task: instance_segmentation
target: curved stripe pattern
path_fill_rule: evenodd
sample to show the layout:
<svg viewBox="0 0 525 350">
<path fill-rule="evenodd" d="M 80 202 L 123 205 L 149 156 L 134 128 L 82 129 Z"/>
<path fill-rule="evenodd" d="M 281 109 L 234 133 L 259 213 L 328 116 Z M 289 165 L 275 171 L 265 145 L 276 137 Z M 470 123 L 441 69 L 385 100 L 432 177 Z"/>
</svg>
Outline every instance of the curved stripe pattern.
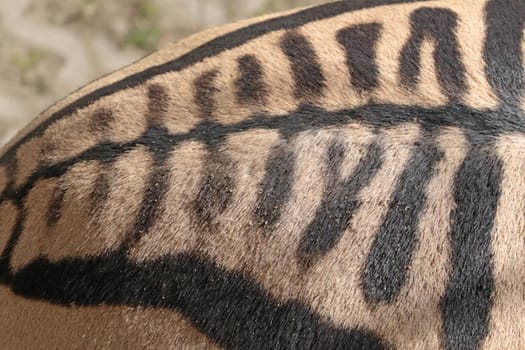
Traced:
<svg viewBox="0 0 525 350">
<path fill-rule="evenodd" d="M 107 85 L 84 96 L 56 112 L 19 140 L 0 158 L 0 165 L 6 165 L 14 155 L 18 147 L 33 137 L 40 135 L 53 123 L 72 114 L 76 111 L 92 104 L 103 97 L 113 94 L 121 90 L 133 88 L 160 74 L 180 71 L 205 59 L 240 46 L 263 35 L 276 31 L 286 29 L 294 29 L 311 22 L 326 19 L 343 13 L 385 5 L 389 5 L 401 3 L 420 2 L 429 0 L 354 0 L 352 1 L 339 1 L 322 5 L 304 10 L 293 14 L 271 19 L 250 25 L 216 38 L 183 55 L 176 59 L 131 75 L 114 83 Z"/>
<path fill-rule="evenodd" d="M 185 134 L 172 134 L 162 125 L 168 98 L 162 87 L 153 84 L 148 92 L 150 101 L 147 130 L 140 138 L 126 143 L 102 142 L 75 157 L 56 164 L 43 164 L 18 188 L 11 181 L 0 195 L 0 202 L 13 201 L 18 209 L 17 223 L 0 258 L 0 283 L 9 284 L 17 294 L 65 305 L 76 304 L 86 306 L 103 304 L 157 307 L 177 310 L 217 344 L 226 348 L 312 348 L 385 349 L 389 347 L 377 336 L 366 330 L 341 328 L 321 318 L 306 306 L 294 301 L 283 303 L 270 297 L 259 285 L 242 274 L 225 270 L 202 258 L 184 254 L 139 264 L 131 261 L 124 253 L 154 226 L 168 186 L 170 174 L 166 162 L 172 150 L 182 142 L 193 140 L 205 143 L 208 151 L 201 188 L 194 203 L 195 222 L 210 224 L 227 206 L 232 197 L 234 168 L 225 166 L 231 161 L 220 150 L 229 135 L 253 129 L 276 129 L 286 141 L 301 131 L 358 123 L 379 129 L 406 123 L 416 123 L 431 137 L 439 127 L 450 126 L 462 128 L 472 146 L 455 178 L 455 208 L 451 213 L 451 276 L 440 305 L 443 318 L 443 344 L 448 349 L 477 349 L 488 334 L 494 284 L 491 249 L 494 220 L 500 195 L 503 165 L 486 141 L 508 132 L 525 132 L 523 111 L 519 108 L 525 86 L 522 51 L 525 6 L 521 0 L 489 0 L 486 7 L 487 37 L 484 49 L 487 79 L 501 102 L 499 110 L 475 110 L 460 103 L 466 90 L 465 75 L 455 31 L 457 24 L 456 14 L 447 9 L 419 8 L 411 14 L 411 37 L 401 51 L 400 82 L 410 89 L 416 87 L 420 72 L 420 50 L 424 39 L 432 38 L 435 42 L 434 57 L 438 82 L 449 103 L 446 107 L 430 108 L 373 103 L 348 110 L 328 111 L 307 104 L 322 96 L 326 83 L 315 50 L 298 28 L 309 22 L 327 18 L 352 10 L 407 1 L 358 0 L 337 2 L 251 25 L 219 37 L 172 61 L 150 68 L 90 93 L 55 113 L 22 138 L 1 157 L 0 165 L 17 162 L 14 155 L 18 146 L 44 131 L 52 123 L 117 91 L 138 86 L 156 75 L 177 71 L 273 31 L 287 29 L 280 46 L 290 61 L 294 85 L 294 95 L 303 105 L 291 114 L 273 116 L 257 115 L 231 125 L 220 124 L 213 119 L 216 72 L 206 72 L 195 81 L 195 100 L 203 121 Z M 92 160 L 109 165 L 119 156 L 139 146 L 145 146 L 152 156 L 153 167 L 134 227 L 118 251 L 90 259 L 68 259 L 53 263 L 41 257 L 13 275 L 9 263 L 25 222 L 24 200 L 38 180 L 61 177 L 77 162 Z M 399 179 L 384 221 L 375 238 L 361 277 L 365 298 L 369 303 L 394 302 L 404 284 L 417 240 L 417 224 L 426 199 L 424 190 L 441 155 L 435 143 L 419 144 Z M 357 196 L 382 164 L 380 143 L 373 143 L 349 179 L 337 182 L 343 151 L 337 143 L 330 148 L 329 158 L 333 161 L 324 198 L 312 222 L 303 234 L 297 254 L 303 266 L 308 267 L 334 247 L 359 204 Z M 294 154 L 290 145 L 275 147 L 268 161 L 255 215 L 260 225 L 271 228 L 280 218 L 293 186 Z M 361 92 L 371 92 L 378 84 L 378 71 L 375 59 L 375 46 L 380 30 L 379 24 L 364 24 L 341 30 L 336 38 L 345 51 L 352 85 Z M 260 103 L 266 96 L 261 68 L 255 57 L 247 55 L 237 61 L 241 75 L 237 82 L 237 97 L 240 103 Z M 48 222 L 51 226 L 59 219 L 64 193 L 58 192 Z M 109 121 L 103 112 L 93 118 L 92 129 L 107 129 Z M 104 191 L 107 180 L 96 181 Z M 355 45 L 360 45 L 362 56 L 356 55 Z"/>
<path fill-rule="evenodd" d="M 400 73 L 401 83 L 409 88 L 414 89 L 419 80 L 421 47 L 425 39 L 432 38 L 434 42 L 435 47 L 433 55 L 435 61 L 437 77 L 444 95 L 452 102 L 460 101 L 466 91 L 465 74 L 465 68 L 462 62 L 456 35 L 457 19 L 457 15 L 448 9 L 430 8 L 425 8 L 416 9 L 411 15 L 411 36 L 409 40 L 402 49 L 400 60 Z"/>
<path fill-rule="evenodd" d="M 153 145 L 168 144 L 174 146 L 186 141 L 195 141 L 206 142 L 210 139 L 221 139 L 233 134 L 255 129 L 276 130 L 285 133 L 296 133 L 304 131 L 336 126 L 342 126 L 353 122 L 377 128 L 391 127 L 405 123 L 419 123 L 423 128 L 431 130 L 438 127 L 456 127 L 464 131 L 469 138 L 473 141 L 479 140 L 485 142 L 502 134 L 513 132 L 525 133 L 525 125 L 515 122 L 515 116 L 499 111 L 473 109 L 462 105 L 458 105 L 429 108 L 388 104 L 371 104 L 351 109 L 336 111 L 328 111 L 313 106 L 304 107 L 290 114 L 271 116 L 255 116 L 231 125 L 210 124 L 204 121 L 186 134 L 170 134 L 148 131 L 137 139 L 126 143 L 102 142 L 71 158 L 52 165 L 45 165 L 36 169 L 27 181 L 17 188 L 12 182 L 0 195 L 0 201 L 23 199 L 38 180 L 60 177 L 72 166 L 78 162 L 95 160 L 107 163 L 138 146 L 144 146 L 149 147 Z M 472 124 L 472 119 L 479 122 Z"/>
<path fill-rule="evenodd" d="M 47 301 L 67 306 L 119 305 L 162 308 L 175 310 L 190 320 L 192 324 L 216 344 L 226 349 L 283 349 L 303 349 L 322 350 L 326 349 L 371 350 L 393 349 L 371 331 L 338 327 L 310 310 L 307 306 L 297 301 L 280 301 L 273 298 L 257 283 L 241 273 L 227 271 L 212 262 L 196 256 L 186 254 L 140 263 L 132 262 L 124 252 L 116 252 L 90 259 L 68 259 L 53 263 L 41 257 L 18 272 L 13 278 L 12 288 L 15 293 L 30 298 Z"/>
</svg>

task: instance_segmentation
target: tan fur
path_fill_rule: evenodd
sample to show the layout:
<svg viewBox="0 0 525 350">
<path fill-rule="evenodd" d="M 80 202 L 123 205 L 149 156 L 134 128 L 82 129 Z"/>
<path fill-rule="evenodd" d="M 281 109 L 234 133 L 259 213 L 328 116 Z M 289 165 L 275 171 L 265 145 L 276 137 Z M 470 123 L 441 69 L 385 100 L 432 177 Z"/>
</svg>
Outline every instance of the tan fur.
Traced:
<svg viewBox="0 0 525 350">
<path fill-rule="evenodd" d="M 13 294 L 8 288 L 0 287 L 0 318 L 2 322 L 2 349 L 32 349 L 36 350 L 59 349 L 139 349 L 143 350 L 170 349 L 193 350 L 218 350 L 219 348 L 211 343 L 186 320 L 173 311 L 167 310 L 121 307 L 100 306 L 87 308 L 74 306 L 68 307 L 57 306 L 44 302 L 32 301 Z"/>
<path fill-rule="evenodd" d="M 65 97 L 53 105 L 43 112 L 36 118 L 3 148 L 0 152 L 1 157 L 3 152 L 44 121 L 53 113 L 83 96 L 100 88 L 115 82 L 125 77 L 141 71 L 146 67 L 159 65 L 172 60 L 183 55 L 208 42 L 214 38 L 228 33 L 244 27 L 248 25 L 284 15 L 295 13 L 302 9 L 295 9 L 285 12 L 272 14 L 244 20 L 222 26 L 222 27 L 208 29 L 190 36 L 166 47 L 130 65 L 96 80 Z"/>
<path fill-rule="evenodd" d="M 124 236 L 130 232 L 132 228 L 134 217 L 137 212 L 141 202 L 128 200 L 144 192 L 144 183 L 147 172 L 151 165 L 149 157 L 143 149 L 139 148 L 118 159 L 114 166 L 107 170 L 110 175 L 110 189 L 109 197 L 99 215 L 93 216 L 91 203 L 89 197 L 93 189 L 96 177 L 100 168 L 95 164 L 79 163 L 62 180 L 61 184 L 51 180 L 45 180 L 38 183 L 29 194 L 26 207 L 27 217 L 20 239 L 13 254 L 12 267 L 16 270 L 21 268 L 39 255 L 43 255 L 55 261 L 68 257 L 98 255 L 120 243 Z M 46 223 L 52 196 L 59 185 L 68 188 L 64 201 L 63 213 L 59 221 L 53 227 L 48 227 Z M 128 164 L 135 164 L 131 168 Z M 117 206 L 113 208 L 112 204 Z"/>
<path fill-rule="evenodd" d="M 174 148 L 163 167 L 169 171 L 169 184 L 158 219 L 128 252 L 133 262 L 145 263 L 170 255 L 186 253 L 202 256 L 228 271 L 239 272 L 255 281 L 279 304 L 299 300 L 336 327 L 370 329 L 398 349 L 442 349 L 442 316 L 440 306 L 450 272 L 450 214 L 454 209 L 454 178 L 469 149 L 466 133 L 454 127 L 440 128 L 436 144 L 443 154 L 425 190 L 427 200 L 418 223 L 418 239 L 405 284 L 395 302 L 370 306 L 363 295 L 360 276 L 373 240 L 388 210 L 395 184 L 425 132 L 416 122 L 377 130 L 354 121 L 340 126 L 300 132 L 289 138 L 272 129 L 235 130 L 228 135 L 217 151 L 227 156 L 235 167 L 231 202 L 211 223 L 217 229 L 211 234 L 196 223 L 192 207 L 202 184 L 208 158 L 215 154 L 200 140 L 183 141 Z M 296 30 L 313 45 L 327 86 L 319 97 L 295 98 L 291 65 L 279 46 L 286 32 L 280 29 L 191 65 L 181 71 L 159 75 L 138 86 L 113 93 L 50 125 L 42 134 L 20 145 L 10 168 L 0 166 L 0 195 L 13 180 L 16 189 L 22 188 L 40 168 L 64 163 L 103 142 L 112 142 L 117 149 L 139 138 L 152 123 L 177 136 L 191 132 L 205 117 L 224 127 L 248 121 L 254 114 L 279 119 L 307 102 L 331 111 L 360 107 L 370 102 L 429 107 L 444 106 L 448 102 L 439 85 L 433 55 L 436 43 L 426 39 L 422 46 L 420 80 L 413 92 L 399 83 L 399 55 L 410 34 L 410 15 L 416 8 L 431 6 L 450 9 L 458 14 L 458 39 L 467 87 L 462 103 L 473 108 L 495 108 L 498 102 L 484 74 L 483 52 L 485 0 L 445 0 L 372 8 L 309 23 Z M 134 145 L 111 164 L 90 160 L 75 163 L 62 177 L 38 180 L 18 209 L 11 201 L 0 202 L 0 249 L 4 249 L 23 210 L 25 220 L 11 260 L 11 269 L 16 273 L 40 257 L 55 263 L 67 258 L 100 256 L 119 247 L 133 231 L 155 159 L 144 145 Z M 8 349 L 71 347 L 75 348 L 218 349 L 188 320 L 174 310 L 103 306 L 90 307 L 62 306 L 23 298 L 2 285 L 0 289 L 0 327 Z M 482 344 L 483 350 L 523 348 L 525 313 L 525 245 L 523 241 L 525 204 L 524 155 L 525 139 L 522 134 L 507 135 L 497 140 L 497 152 L 505 166 L 493 237 L 495 291 L 488 336 Z M 327 181 L 326 155 L 331 143 L 338 141 L 346 148 L 339 181 L 351 176 L 371 144 L 378 141 L 384 148 L 384 164 L 358 196 L 362 203 L 335 247 L 308 269 L 300 263 L 297 253 L 301 236 L 319 208 Z M 215 37 L 271 17 L 262 17 L 198 34 L 80 89 L 41 114 L 1 152 L 0 156 L 54 113 L 75 100 L 124 77 L 182 56 Z M 334 37 L 338 31 L 351 25 L 374 22 L 383 26 L 376 50 L 379 73 L 379 88 L 365 93 L 354 89 L 343 50 Z M 268 232 L 253 220 L 269 157 L 275 149 L 289 149 L 297 157 L 293 175 L 293 188 L 275 228 Z M 237 58 L 252 53 L 260 61 L 268 91 L 266 103 L 240 104 L 235 100 L 235 81 L 240 78 Z M 214 102 L 216 107 L 212 116 L 203 116 L 195 98 L 195 79 L 208 71 L 216 71 Z M 148 103 L 148 92 L 152 86 L 160 86 L 167 94 L 165 113 L 153 115 Z M 108 197 L 92 202 L 99 181 L 107 181 Z M 50 225 L 49 215 L 62 192 L 64 196 L 58 220 Z M 100 113 L 110 113 L 107 125 L 92 125 Z"/>
<path fill-rule="evenodd" d="M 6 168 L 0 166 L 0 192 L 3 192 L 6 187 L 7 187 L 9 179 L 8 176 L 8 172 Z"/>
<path fill-rule="evenodd" d="M 443 104 L 445 100 L 437 87 L 431 71 L 430 47 L 424 45 L 422 79 L 426 84 L 415 92 L 406 90 L 399 86 L 397 76 L 398 55 L 409 34 L 408 18 L 411 12 L 422 5 L 416 3 L 395 6 L 395 15 L 391 16 L 391 11 L 381 7 L 345 14 L 332 18 L 307 24 L 302 31 L 311 39 L 322 56 L 322 70 L 344 79 L 328 80 L 337 82 L 328 88 L 322 103 L 330 109 L 350 108 L 361 105 L 366 101 L 345 90 L 349 88 L 346 82 L 347 70 L 339 50 L 336 55 L 331 49 L 332 60 L 328 58 L 327 51 L 330 47 L 335 48 L 336 43 L 316 38 L 315 33 L 322 33 L 332 40 L 338 30 L 353 24 L 371 22 L 381 23 L 384 28 L 381 35 L 377 57 L 382 85 L 373 94 L 378 101 L 433 106 Z M 178 73 L 168 73 L 152 78 L 147 84 L 159 84 L 167 88 L 171 97 L 169 106 L 178 112 L 166 117 L 165 124 L 171 132 L 185 133 L 199 122 L 191 98 L 191 84 L 194 77 L 209 69 L 225 69 L 219 79 L 218 118 L 224 124 L 237 122 L 250 116 L 252 111 L 234 104 L 230 94 L 232 82 L 237 78 L 234 72 L 236 58 L 247 53 L 255 53 L 262 62 L 266 81 L 270 82 L 270 96 L 263 112 L 271 115 L 286 113 L 295 109 L 298 103 L 293 96 L 291 87 L 292 77 L 288 76 L 287 61 L 278 47 L 283 31 L 276 31 L 251 41 L 235 49 L 227 51 L 193 65 Z M 59 157 L 45 156 L 57 161 L 75 156 L 100 141 L 101 137 L 95 133 L 85 134 L 87 120 L 99 109 L 111 106 L 116 119 L 110 126 L 113 132 L 108 140 L 122 142 L 135 138 L 144 131 L 146 89 L 140 87 L 124 90 L 103 98 L 98 102 L 51 126 L 44 135 L 23 145 L 17 153 L 20 162 L 16 184 L 22 184 L 39 164 L 39 155 L 45 144 L 59 142 L 54 147 Z M 486 81 L 480 65 L 469 68 L 471 61 L 462 59 L 469 70 L 468 76 L 476 90 L 477 102 L 470 96 L 466 102 L 471 102 L 474 107 L 492 105 L 493 95 L 488 90 Z M 467 21 L 466 28 L 478 26 L 481 21 L 479 17 L 470 18 L 470 6 L 461 6 L 455 1 L 433 1 L 424 3 L 425 6 L 449 6 Z M 116 72 L 113 79 L 96 82 L 93 87 L 86 87 L 82 95 L 100 85 L 105 85 L 131 73 Z M 468 46 L 469 57 L 481 57 L 479 42 Z M 135 64 L 132 71 L 138 71 L 159 62 L 146 60 Z M 182 48 L 178 51 L 171 47 L 156 55 L 169 55 L 174 49 L 173 58 Z M 474 1 L 475 5 L 483 6 L 483 1 Z"/>
<path fill-rule="evenodd" d="M 459 19 L 457 31 L 459 38 L 464 37 L 469 38 L 469 41 L 460 40 L 458 41 L 466 70 L 467 87 L 468 87 L 464 102 L 468 105 L 479 109 L 496 107 L 497 103 L 497 99 L 490 87 L 487 81 L 486 76 L 482 73 L 485 67 L 483 59 L 483 54 L 484 36 L 479 34 L 485 31 L 484 11 L 487 1 L 458 1 L 453 4 L 453 10 L 457 11 Z"/>
<path fill-rule="evenodd" d="M 500 198 L 498 214 L 494 231 L 494 240 L 493 247 L 495 262 L 495 274 L 496 290 L 492 312 L 491 332 L 485 343 L 485 349 L 491 349 L 495 348 L 516 349 L 523 347 L 523 339 L 525 339 L 525 330 L 523 326 L 525 314 L 525 268 L 525 223 L 522 216 L 525 211 L 525 180 L 524 176 L 525 154 L 525 138 L 521 135 L 510 135 L 502 138 L 498 146 L 498 152 L 501 158 L 505 162 L 502 197 Z"/>
<path fill-rule="evenodd" d="M 10 233 L 14 228 L 16 224 L 18 211 L 14 205 L 9 202 L 5 202 L 0 207 L 0 211 L 2 214 L 0 217 L 0 227 Z M 0 235 L 0 249 L 4 249 L 8 243 L 9 237 L 8 235 Z"/>
<path fill-rule="evenodd" d="M 171 186 L 167 193 L 166 203 L 168 204 L 161 215 L 165 219 L 160 221 L 150 230 L 130 253 L 132 257 L 140 261 L 157 258 L 169 253 L 176 254 L 194 247 L 198 238 L 191 224 L 190 214 L 191 203 L 198 189 L 202 168 L 202 162 L 205 151 L 200 143 L 189 142 L 182 145 L 172 155 L 168 163 L 171 170 Z"/>
</svg>

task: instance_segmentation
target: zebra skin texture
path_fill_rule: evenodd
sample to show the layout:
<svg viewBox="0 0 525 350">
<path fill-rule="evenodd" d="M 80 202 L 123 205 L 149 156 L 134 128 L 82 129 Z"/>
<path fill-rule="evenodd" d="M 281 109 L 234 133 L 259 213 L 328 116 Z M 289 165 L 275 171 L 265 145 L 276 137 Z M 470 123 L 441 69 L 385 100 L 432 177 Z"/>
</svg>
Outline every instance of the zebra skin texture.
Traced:
<svg viewBox="0 0 525 350">
<path fill-rule="evenodd" d="M 159 51 L 134 64 L 83 87 L 43 112 L 0 151 L 0 348 L 11 349 L 434 349 L 459 350 L 525 349 L 525 166 L 524 61 L 525 2 L 521 0 L 440 0 L 436 1 L 346 0 L 250 20 L 203 32 Z"/>
</svg>

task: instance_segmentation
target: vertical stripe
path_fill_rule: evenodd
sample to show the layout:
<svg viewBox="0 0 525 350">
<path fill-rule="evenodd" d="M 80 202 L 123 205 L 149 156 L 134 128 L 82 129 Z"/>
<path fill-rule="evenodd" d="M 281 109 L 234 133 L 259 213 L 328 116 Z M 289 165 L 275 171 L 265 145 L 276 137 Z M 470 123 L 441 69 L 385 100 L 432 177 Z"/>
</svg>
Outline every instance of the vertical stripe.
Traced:
<svg viewBox="0 0 525 350">
<path fill-rule="evenodd" d="M 116 157 L 111 157 L 110 159 L 102 160 L 100 165 L 100 169 L 96 178 L 94 187 L 90 195 L 91 207 L 91 212 L 94 217 L 101 213 L 109 194 L 110 188 L 109 181 L 110 181 L 108 173 Z M 102 108 L 94 112 L 89 123 L 89 128 L 91 132 L 101 132 L 107 139 L 111 139 L 112 132 L 110 127 L 111 123 L 115 121 L 115 116 L 112 110 Z"/>
<path fill-rule="evenodd" d="M 216 109 L 215 94 L 219 92 L 215 84 L 215 80 L 217 79 L 219 72 L 216 70 L 211 70 L 203 73 L 195 80 L 194 85 L 194 102 L 198 108 L 201 118 L 207 121 L 211 120 Z"/>
<path fill-rule="evenodd" d="M 321 95 L 326 85 L 325 79 L 322 72 L 318 57 L 312 45 L 305 36 L 295 31 L 288 31 L 281 40 L 281 48 L 288 58 L 290 62 L 294 80 L 294 96 L 299 99 L 317 97 Z"/>
<path fill-rule="evenodd" d="M 343 233 L 347 228 L 354 213 L 360 206 L 359 194 L 362 189 L 369 185 L 383 163 L 383 148 L 374 141 L 369 147 L 367 153 L 360 161 L 353 173 L 344 181 L 337 181 L 344 151 L 341 145 L 333 145 L 329 151 L 329 179 L 324 197 L 313 220 L 306 229 L 299 244 L 298 253 L 299 261 L 307 268 L 319 258 L 325 255 L 334 248 Z"/>
<path fill-rule="evenodd" d="M 434 138 L 428 134 L 424 134 L 420 140 L 414 146 L 411 157 L 405 169 L 397 181 L 396 187 L 391 199 L 386 216 L 374 240 L 361 276 L 364 295 L 368 302 L 374 303 L 383 302 L 393 302 L 400 292 L 407 279 L 407 273 L 416 244 L 419 219 L 426 203 L 426 195 L 425 190 L 434 172 L 434 168 L 443 156 L 437 146 Z"/>
<path fill-rule="evenodd" d="M 9 192 L 12 191 L 12 182 L 10 182 L 10 176 L 7 169 L 3 167 L 0 167 L 0 206 L 4 205 L 8 201 L 8 197 L 11 196 Z M 3 233 L 6 237 L 5 239 L 8 240 L 11 233 L 11 229 L 7 232 L 2 232 L 0 228 L 0 240 L 1 242 L 4 238 L 1 237 Z M 0 247 L 0 252 L 2 252 L 4 248 L 4 243 Z M 7 227 L 7 225 L 3 225 L 3 227 Z M 0 273 L 0 281 L 1 279 L 1 271 Z"/>
<path fill-rule="evenodd" d="M 350 75 L 351 84 L 360 92 L 368 92 L 378 87 L 379 83 L 378 78 L 378 68 L 376 60 L 376 45 L 380 35 L 381 25 L 377 23 L 370 23 L 353 26 L 339 31 L 336 36 L 339 43 L 345 49 L 346 55 L 346 60 Z"/>
<path fill-rule="evenodd" d="M 115 117 L 111 110 L 104 108 L 95 111 L 91 116 L 88 125 L 88 131 L 93 132 L 101 132 L 107 134 L 111 132 L 110 126 L 113 121 L 114 123 Z"/>
<path fill-rule="evenodd" d="M 491 0 L 487 3 L 486 10 L 486 30 L 487 34 L 485 43 L 484 54 L 486 62 L 485 71 L 489 82 L 491 86 L 495 91 L 501 102 L 516 107 L 520 104 L 525 85 L 525 81 L 523 67 L 523 33 L 525 21 L 525 3 L 521 0 Z"/>
<path fill-rule="evenodd" d="M 489 326 L 489 317 L 491 308 L 494 285 L 492 253 L 491 245 L 492 241 L 492 232 L 501 190 L 502 172 L 502 162 L 497 156 L 481 146 L 476 145 L 471 148 L 458 172 L 455 182 L 455 196 L 456 207 L 451 214 L 451 260 L 452 270 L 445 294 L 441 302 L 443 317 L 444 345 L 447 350 L 477 349 L 488 334 Z"/>
<path fill-rule="evenodd" d="M 195 225 L 202 229 L 206 229 L 209 231 L 215 231 L 215 221 L 218 216 L 223 213 L 231 201 L 234 184 L 233 175 L 236 171 L 236 167 L 232 163 L 231 159 L 219 150 L 213 150 L 208 152 L 207 158 L 203 169 L 204 173 L 198 193 L 193 204 L 193 208 L 196 222 Z"/>
<path fill-rule="evenodd" d="M 258 197 L 257 204 L 254 215 L 256 223 L 267 231 L 271 230 L 281 217 L 283 211 L 287 202 L 291 195 L 294 179 L 294 169 L 296 161 L 296 156 L 293 151 L 291 146 L 287 140 L 280 140 L 278 145 L 274 146 L 266 166 L 264 179 L 261 185 L 260 193 Z"/>
<path fill-rule="evenodd" d="M 66 190 L 62 185 L 60 181 L 58 181 L 55 188 L 51 199 L 46 217 L 47 217 L 47 226 L 50 227 L 56 225 L 60 218 L 62 214 L 62 212 Z"/>
<path fill-rule="evenodd" d="M 169 101 L 170 97 L 164 87 L 158 84 L 153 84 L 148 87 L 148 110 L 147 121 L 149 126 L 157 126 L 163 124 L 163 118 L 166 117 L 169 110 Z"/>
<path fill-rule="evenodd" d="M 113 167 L 118 158 L 116 157 L 112 157 L 108 159 L 101 159 L 98 165 L 98 173 L 96 176 L 92 190 L 89 197 L 90 214 L 94 219 L 95 221 L 99 222 L 104 213 L 104 209 L 110 197 L 111 187 L 111 179 Z"/>
<path fill-rule="evenodd" d="M 9 269 L 10 256 L 12 255 L 12 241 L 14 236 L 16 236 L 19 230 L 18 226 L 20 222 L 21 210 L 13 202 L 6 202 L 0 205 L 0 252 L 2 252 L 0 258 L 0 283 L 5 283 L 8 279 L 10 274 Z"/>
<path fill-rule="evenodd" d="M 111 190 L 110 179 L 111 165 L 104 165 L 100 164 L 100 172 L 97 176 L 95 180 L 93 191 L 90 195 L 90 199 L 92 211 L 92 216 L 98 216 L 101 212 L 101 210 L 109 197 L 109 193 Z"/>
<path fill-rule="evenodd" d="M 13 254 L 14 249 L 22 233 L 25 216 L 24 211 L 23 205 L 19 203 L 15 205 L 17 210 L 16 221 L 13 228 L 9 232 L 10 235 L 6 245 L 5 245 L 0 256 L 0 283 L 5 283 L 9 282 L 12 277 L 11 266 L 11 261 Z"/>
<path fill-rule="evenodd" d="M 4 200 L 5 200 L 6 193 L 4 192 L 9 186 L 10 179 L 9 178 L 9 174 L 7 168 L 0 166 L 0 203 Z"/>
<path fill-rule="evenodd" d="M 221 149 L 224 142 L 224 138 L 209 134 L 205 140 L 207 152 L 200 189 L 198 192 L 193 204 L 194 222 L 197 227 L 210 231 L 214 231 L 214 220 L 226 209 L 232 198 L 232 193 L 234 185 L 233 175 L 235 171 L 235 167 L 232 161 Z M 216 112 L 216 105 L 215 96 L 218 91 L 215 82 L 219 74 L 218 70 L 211 70 L 203 73 L 194 81 L 194 101 L 197 106 L 206 131 L 214 128 L 217 124 L 213 117 Z"/>
<path fill-rule="evenodd" d="M 172 149 L 167 128 L 154 126 L 150 128 L 143 137 L 153 157 L 153 167 L 149 174 L 143 196 L 140 209 L 135 221 L 133 232 L 122 242 L 122 246 L 126 249 L 131 249 L 150 229 L 154 224 L 161 211 L 165 194 L 168 188 L 169 174 L 169 170 L 165 165 L 166 162 Z"/>
<path fill-rule="evenodd" d="M 461 60 L 461 56 L 458 45 L 456 33 L 457 23 L 457 15 L 453 12 L 447 9 L 431 8 L 421 8 L 414 11 L 411 15 L 411 36 L 409 40 L 402 49 L 400 61 L 400 75 L 401 83 L 410 89 L 414 89 L 419 81 L 419 77 L 421 68 L 421 48 L 424 40 L 431 37 L 435 43 L 434 56 L 437 77 L 444 95 L 452 102 L 460 101 L 465 92 L 466 88 L 465 77 L 465 68 Z"/>
<path fill-rule="evenodd" d="M 15 185 L 15 178 L 16 170 L 18 167 L 19 162 L 16 156 L 9 159 L 4 175 L 6 176 L 6 182 L 3 195 L 7 195 L 10 191 L 13 198 L 17 198 L 13 202 L 13 206 L 15 207 L 16 217 L 14 224 L 6 234 L 7 236 L 7 242 L 2 248 L 0 255 L 0 283 L 8 283 L 12 276 L 11 263 L 14 249 L 22 233 L 25 216 L 25 209 L 21 198 L 16 194 Z"/>
<path fill-rule="evenodd" d="M 237 102 L 243 104 L 250 104 L 263 103 L 268 93 L 267 87 L 264 81 L 263 69 L 259 60 L 253 55 L 244 55 L 237 59 L 238 68 L 241 76 L 235 81 L 236 94 Z"/>
<path fill-rule="evenodd" d="M 497 152 L 504 164 L 503 176 L 501 186 L 501 195 L 495 220 L 493 236 L 494 285 L 493 307 L 491 308 L 489 334 L 483 345 L 483 349 L 522 349 L 525 341 L 525 187 L 525 138 L 523 134 L 510 134 L 502 137 L 497 143 Z"/>
<path fill-rule="evenodd" d="M 195 197 L 202 185 L 203 172 L 207 169 L 203 168 L 206 152 L 205 145 L 196 141 L 178 143 L 166 164 L 170 171 L 169 187 L 165 195 L 163 209 L 159 218 L 149 231 L 133 249 L 129 251 L 129 256 L 139 261 L 151 260 L 167 254 L 175 255 L 181 252 L 190 251 L 207 237 L 194 224 L 194 211 Z M 210 240 L 216 239 L 215 234 Z"/>
<path fill-rule="evenodd" d="M 17 221 L 18 213 L 18 208 L 12 202 L 6 202 L 0 204 L 0 211 L 3 215 L 0 215 L 0 253 L 6 248 L 10 237 L 15 227 Z"/>
<path fill-rule="evenodd" d="M 169 96 L 163 87 L 157 84 L 151 84 L 148 90 L 148 114 L 146 118 L 149 127 L 141 138 L 142 142 L 148 147 L 148 151 L 152 153 L 153 159 L 153 168 L 148 177 L 140 209 L 135 221 L 133 230 L 125 239 L 122 243 L 122 247 L 126 249 L 131 249 L 150 229 L 154 224 L 160 214 L 169 183 L 169 170 L 166 166 L 166 162 L 173 147 L 170 138 L 169 132 L 162 124 L 163 120 L 168 112 Z"/>
<path fill-rule="evenodd" d="M 378 6 L 420 1 L 422 0 L 361 0 L 357 1 L 338 1 L 310 8 L 287 15 L 280 16 L 257 22 L 236 29 L 231 32 L 220 35 L 201 45 L 173 60 L 138 71 L 137 65 L 128 76 L 122 79 L 111 82 L 97 89 L 96 88 L 83 90 L 85 94 L 72 102 L 55 111 L 46 119 L 21 135 L 11 142 L 13 146 L 0 153 L 0 164 L 4 165 L 15 156 L 17 149 L 24 143 L 43 134 L 49 126 L 57 121 L 72 115 L 77 111 L 89 106 L 118 91 L 134 88 L 143 84 L 152 78 L 170 72 L 179 72 L 195 64 L 218 55 L 223 52 L 235 49 L 250 41 L 261 37 L 266 34 L 281 30 L 298 28 L 308 23 L 336 16 L 342 13 L 370 8 Z"/>
</svg>

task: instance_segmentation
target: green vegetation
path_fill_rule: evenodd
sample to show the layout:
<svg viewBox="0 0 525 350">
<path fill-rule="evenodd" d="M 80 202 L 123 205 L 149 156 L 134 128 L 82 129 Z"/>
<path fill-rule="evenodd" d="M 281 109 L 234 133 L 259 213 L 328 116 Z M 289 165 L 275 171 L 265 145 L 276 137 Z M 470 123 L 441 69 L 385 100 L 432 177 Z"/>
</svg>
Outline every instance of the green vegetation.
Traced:
<svg viewBox="0 0 525 350">
<path fill-rule="evenodd" d="M 156 24 L 159 11 L 158 7 L 150 0 L 137 0 L 133 6 L 134 15 L 132 21 L 132 29 L 126 34 L 122 40 L 123 45 L 128 46 L 130 45 L 143 50 L 151 51 L 157 48 L 162 32 L 160 28 Z"/>
<path fill-rule="evenodd" d="M 123 45 L 131 45 L 144 50 L 152 50 L 156 48 L 160 39 L 161 33 L 160 29 L 156 27 L 144 27 L 140 28 L 136 28 L 129 32 L 123 39 Z"/>
<path fill-rule="evenodd" d="M 147 0 L 141 0 L 137 5 L 137 11 L 139 16 L 144 19 L 149 20 L 155 19 L 157 15 L 159 12 L 159 10 L 156 5 L 151 2 Z"/>
<path fill-rule="evenodd" d="M 30 48 L 27 54 L 14 56 L 11 61 L 13 65 L 15 65 L 19 71 L 23 74 L 27 73 L 33 70 L 46 58 L 47 54 L 43 51 L 36 48 Z"/>
</svg>

